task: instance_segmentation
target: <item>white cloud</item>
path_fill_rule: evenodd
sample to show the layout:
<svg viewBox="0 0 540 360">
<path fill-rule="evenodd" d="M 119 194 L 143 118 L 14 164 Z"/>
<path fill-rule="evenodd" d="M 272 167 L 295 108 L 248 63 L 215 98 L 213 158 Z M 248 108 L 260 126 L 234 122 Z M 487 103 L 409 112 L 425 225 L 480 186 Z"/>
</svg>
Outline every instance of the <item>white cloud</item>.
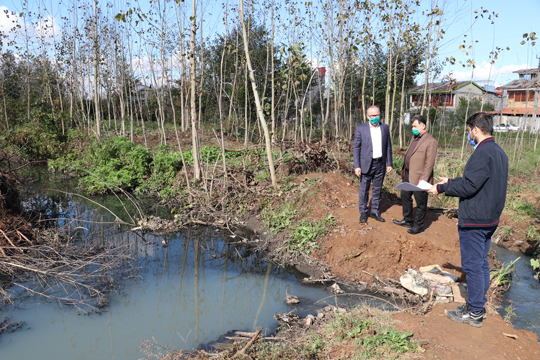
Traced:
<svg viewBox="0 0 540 360">
<path fill-rule="evenodd" d="M 452 71 L 441 76 L 444 77 L 448 75 L 458 81 L 468 81 L 472 80 L 478 82 L 483 82 L 492 84 L 498 86 L 504 84 L 517 78 L 517 74 L 513 74 L 514 71 L 529 68 L 530 66 L 523 64 L 516 64 L 499 67 L 484 61 L 482 64 L 473 69 L 467 68 L 467 70 L 461 71 Z"/>
<path fill-rule="evenodd" d="M 45 39 L 48 38 L 52 39 L 53 37 L 59 40 L 62 31 L 54 17 L 51 14 L 44 19 L 34 25 L 34 31 L 37 37 L 41 37 Z"/>
<path fill-rule="evenodd" d="M 27 39 L 29 43 L 35 45 L 42 40 L 50 40 L 54 37 L 58 42 L 63 31 L 56 20 L 52 15 L 50 15 L 33 24 L 31 20 L 21 17 L 19 13 L 10 11 L 6 6 L 0 6 L 0 30 L 7 38 L 4 43 L 24 41 L 25 37 L 29 37 Z"/>
<path fill-rule="evenodd" d="M 19 14 L 11 12 L 6 6 L 0 6 L 0 31 L 6 35 L 13 31 L 17 29 L 17 25 L 21 25 L 22 21 L 20 21 Z"/>
</svg>

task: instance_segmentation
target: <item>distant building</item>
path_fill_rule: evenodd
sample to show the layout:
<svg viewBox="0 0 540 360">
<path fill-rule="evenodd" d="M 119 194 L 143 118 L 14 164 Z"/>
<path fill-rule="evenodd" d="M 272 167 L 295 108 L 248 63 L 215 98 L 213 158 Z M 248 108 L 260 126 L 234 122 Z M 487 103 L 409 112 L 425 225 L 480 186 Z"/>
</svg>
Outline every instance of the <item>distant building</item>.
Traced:
<svg viewBox="0 0 540 360">
<path fill-rule="evenodd" d="M 459 98 L 472 99 L 477 99 L 481 101 L 484 97 L 484 103 L 489 103 L 493 105 L 495 110 L 502 108 L 502 92 L 494 89 L 484 88 L 472 81 L 467 81 L 453 82 L 449 81 L 441 83 L 429 83 L 427 87 L 427 92 L 426 107 L 444 107 L 448 110 L 455 110 L 459 103 Z M 425 85 L 420 85 L 409 90 L 407 94 L 409 97 L 409 110 L 415 110 L 421 108 L 424 95 L 424 89 Z"/>
<path fill-rule="evenodd" d="M 508 123 L 536 132 L 540 131 L 540 105 L 539 101 L 540 85 L 539 68 L 531 68 L 512 72 L 518 74 L 520 77 L 498 88 L 504 90 L 506 94 L 505 98 L 506 102 L 504 107 L 499 111 L 493 112 L 499 116 L 495 116 L 496 123 Z"/>
</svg>

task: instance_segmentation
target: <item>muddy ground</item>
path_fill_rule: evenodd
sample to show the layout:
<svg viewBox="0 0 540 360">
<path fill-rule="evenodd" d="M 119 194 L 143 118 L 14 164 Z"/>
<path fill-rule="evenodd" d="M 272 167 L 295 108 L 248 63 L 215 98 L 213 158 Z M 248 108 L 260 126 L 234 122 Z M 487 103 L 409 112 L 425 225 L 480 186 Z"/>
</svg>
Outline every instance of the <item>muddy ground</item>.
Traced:
<svg viewBox="0 0 540 360">
<path fill-rule="evenodd" d="M 406 228 L 392 224 L 393 219 L 402 220 L 402 210 L 399 197 L 390 193 L 384 193 L 380 211 L 386 222 L 382 223 L 370 218 L 366 226 L 359 224 L 358 201 L 358 188 L 355 180 L 338 173 L 302 175 L 297 179 L 301 183 L 305 177 L 319 179 L 302 200 L 302 207 L 310 209 L 309 217 L 313 220 L 319 220 L 332 213 L 338 225 L 320 240 L 320 249 L 312 255 L 325 262 L 331 272 L 340 280 L 350 282 L 373 282 L 372 273 L 383 279 L 398 279 L 409 268 L 417 269 L 422 266 L 437 264 L 447 271 L 458 276 L 462 282 L 465 278 L 461 268 L 459 244 L 456 219 L 430 211 L 426 216 L 424 232 L 416 235 L 408 234 Z M 444 360 L 467 359 L 540 359 L 540 345 L 537 334 L 528 331 L 516 330 L 496 313 L 497 299 L 492 296 L 488 305 L 488 316 L 482 328 L 474 328 L 468 325 L 455 323 L 445 316 L 445 311 L 454 309 L 457 304 L 436 304 L 432 311 L 423 316 L 401 313 L 394 315 L 399 331 L 414 331 L 414 338 L 421 341 L 426 349 L 425 358 L 434 358 Z M 510 338 L 502 333 L 516 336 Z"/>
</svg>

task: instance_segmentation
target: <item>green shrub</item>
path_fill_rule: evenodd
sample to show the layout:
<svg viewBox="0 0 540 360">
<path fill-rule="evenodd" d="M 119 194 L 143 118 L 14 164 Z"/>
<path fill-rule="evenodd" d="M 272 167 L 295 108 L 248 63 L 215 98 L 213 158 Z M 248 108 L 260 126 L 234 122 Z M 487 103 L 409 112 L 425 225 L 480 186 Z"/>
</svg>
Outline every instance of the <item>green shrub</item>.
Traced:
<svg viewBox="0 0 540 360">
<path fill-rule="evenodd" d="M 22 127 L 16 129 L 5 137 L 6 147 L 13 152 L 19 152 L 26 158 L 30 160 L 40 160 L 53 159 L 65 153 L 69 147 L 70 142 L 68 136 L 47 131 L 40 126 L 33 124 L 27 124 Z"/>
</svg>

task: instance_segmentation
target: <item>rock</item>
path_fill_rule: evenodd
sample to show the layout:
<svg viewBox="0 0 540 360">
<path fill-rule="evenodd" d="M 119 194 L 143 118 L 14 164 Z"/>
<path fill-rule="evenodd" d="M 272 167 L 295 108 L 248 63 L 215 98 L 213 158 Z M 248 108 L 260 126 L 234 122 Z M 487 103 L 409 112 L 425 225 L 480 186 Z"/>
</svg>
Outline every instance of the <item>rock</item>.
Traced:
<svg viewBox="0 0 540 360">
<path fill-rule="evenodd" d="M 327 289 L 334 294 L 340 294 L 344 293 L 344 292 L 339 286 L 337 283 L 335 283 Z"/>
<path fill-rule="evenodd" d="M 305 321 L 306 321 L 306 326 L 310 326 L 313 324 L 313 320 L 314 319 L 307 317 Z"/>
<path fill-rule="evenodd" d="M 317 314 L 317 318 L 320 319 L 324 318 L 324 314 L 325 313 L 321 312 Z"/>
<path fill-rule="evenodd" d="M 455 282 L 451 277 L 440 274 L 430 273 L 431 272 L 427 272 L 422 274 L 423 276 L 440 284 L 449 284 Z"/>
<path fill-rule="evenodd" d="M 286 300 L 285 298 L 286 303 L 290 305 L 294 304 L 298 304 L 300 302 L 298 297 L 293 295 L 287 294 L 286 295 Z"/>
</svg>

